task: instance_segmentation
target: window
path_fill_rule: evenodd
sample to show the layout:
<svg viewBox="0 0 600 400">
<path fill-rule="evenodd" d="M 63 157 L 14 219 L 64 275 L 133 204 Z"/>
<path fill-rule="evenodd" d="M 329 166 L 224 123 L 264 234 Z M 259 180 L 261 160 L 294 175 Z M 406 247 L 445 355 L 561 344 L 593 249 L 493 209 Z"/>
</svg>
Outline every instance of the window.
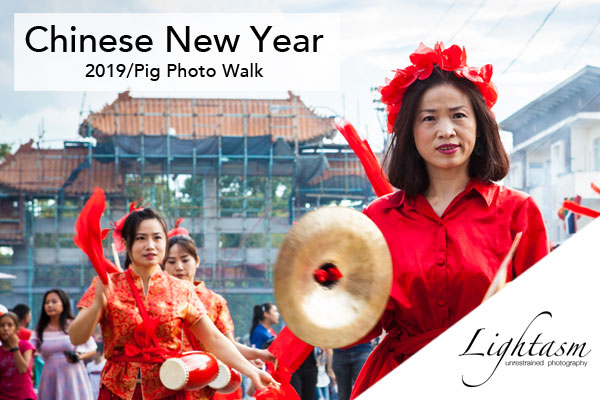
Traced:
<svg viewBox="0 0 600 400">
<path fill-rule="evenodd" d="M 594 158 L 593 156 L 594 168 L 592 168 L 596 171 L 600 171 L 600 137 L 593 139 L 593 150 Z"/>
<path fill-rule="evenodd" d="M 528 162 L 528 168 L 527 187 L 535 187 L 544 184 L 544 166 L 543 162 Z"/>
<path fill-rule="evenodd" d="M 509 178 L 510 186 L 516 189 L 523 189 L 524 185 L 523 184 L 523 178 L 522 163 L 520 162 L 515 162 L 517 163 L 513 163 L 510 167 L 510 173 Z"/>
<path fill-rule="evenodd" d="M 556 176 L 564 172 L 565 172 L 565 147 L 563 141 L 555 142 L 551 147 L 551 166 L 552 176 Z"/>
</svg>

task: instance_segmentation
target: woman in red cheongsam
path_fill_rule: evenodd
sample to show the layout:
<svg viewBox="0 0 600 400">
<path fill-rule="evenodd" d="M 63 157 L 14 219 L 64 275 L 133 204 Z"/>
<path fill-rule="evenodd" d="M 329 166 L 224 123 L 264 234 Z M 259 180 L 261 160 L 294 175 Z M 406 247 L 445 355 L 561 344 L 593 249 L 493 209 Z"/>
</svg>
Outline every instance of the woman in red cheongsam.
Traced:
<svg viewBox="0 0 600 400">
<path fill-rule="evenodd" d="M 99 280 L 89 288 L 77 305 L 81 310 L 69 330 L 71 341 L 75 344 L 83 343 L 90 337 L 97 323 L 101 324 L 105 347 L 106 365 L 103 369 L 99 399 L 186 399 L 186 392 L 174 392 L 161 385 L 159 377 L 161 362 L 166 358 L 180 354 L 182 347 L 182 330 L 186 326 L 206 348 L 224 362 L 248 376 L 257 384 L 263 387 L 270 384 L 277 385 L 270 375 L 250 364 L 226 337 L 219 332 L 209 318 L 205 317 L 206 311 L 191 285 L 163 272 L 160 266 L 165 254 L 167 230 L 164 220 L 151 209 L 140 209 L 132 212 L 126 218 L 122 227 L 122 237 L 127 253 L 125 263 L 126 271 L 109 274 L 109 286 L 103 285 Z"/>
<path fill-rule="evenodd" d="M 274 356 L 266 350 L 247 347 L 235 341 L 234 336 L 234 326 L 225 298 L 207 288 L 203 281 L 196 281 L 195 276 L 200 260 L 194 240 L 184 232 L 169 237 L 164 265 L 165 272 L 179 279 L 190 282 L 194 287 L 194 291 L 206 309 L 208 316 L 220 332 L 228 338 L 247 359 L 252 360 L 274 361 Z M 220 396 L 215 396 L 215 391 L 209 387 L 190 393 L 190 397 L 195 400 L 212 399 Z M 185 329 L 184 350 L 200 350 L 204 347 Z M 230 397 L 238 399 L 242 397 L 241 389 L 236 395 Z"/>
<path fill-rule="evenodd" d="M 466 66 L 466 51 L 455 45 L 445 50 L 440 43 L 433 50 L 422 45 L 410 57 L 412 65 L 397 71 L 395 77 L 380 90 L 388 111 L 388 129 L 392 134 L 392 141 L 388 151 L 388 175 L 391 184 L 400 190 L 375 200 L 365 211 L 383 233 L 391 253 L 393 262 L 393 282 L 390 299 L 378 325 L 369 336 L 376 337 L 383 327 L 388 334 L 369 357 L 356 381 L 351 398 L 354 398 L 479 305 L 517 233 L 522 232 L 523 236 L 509 266 L 507 279 L 511 281 L 548 253 L 548 240 L 540 210 L 529 195 L 494 183 L 505 177 L 509 167 L 509 161 L 501 142 L 497 123 L 490 109 L 497 100 L 496 88 L 491 81 L 492 67 L 487 65 L 480 69 Z"/>
</svg>

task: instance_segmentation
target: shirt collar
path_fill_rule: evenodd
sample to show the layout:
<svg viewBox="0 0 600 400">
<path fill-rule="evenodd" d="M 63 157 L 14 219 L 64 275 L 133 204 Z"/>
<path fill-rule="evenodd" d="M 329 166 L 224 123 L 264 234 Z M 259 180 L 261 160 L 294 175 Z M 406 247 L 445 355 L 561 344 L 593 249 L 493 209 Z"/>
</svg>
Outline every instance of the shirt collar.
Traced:
<svg viewBox="0 0 600 400">
<path fill-rule="evenodd" d="M 164 275 L 164 273 L 160 267 L 153 271 L 150 277 L 150 281 L 156 281 L 157 279 L 161 279 Z M 135 281 L 139 280 L 141 283 L 141 276 L 132 268 L 130 268 L 132 273 L 132 275 Z"/>
<path fill-rule="evenodd" d="M 472 191 L 476 192 L 483 198 L 489 208 L 493 200 L 495 192 L 495 185 L 490 182 L 485 182 L 473 177 L 467 185 L 462 193 L 464 195 Z M 402 206 L 406 209 L 414 209 L 415 205 L 416 197 L 407 196 L 405 192 L 401 190 L 399 190 L 388 197 L 385 201 L 383 208 L 389 209 L 398 208 Z"/>
<path fill-rule="evenodd" d="M 496 191 L 496 185 L 491 182 L 485 182 L 475 178 L 470 180 L 466 188 L 465 187 L 465 192 L 473 190 L 481 195 L 481 196 L 485 201 L 488 207 L 491 205 Z"/>
<path fill-rule="evenodd" d="M 195 287 L 203 289 L 206 288 L 204 281 L 194 281 L 193 284 Z"/>
</svg>

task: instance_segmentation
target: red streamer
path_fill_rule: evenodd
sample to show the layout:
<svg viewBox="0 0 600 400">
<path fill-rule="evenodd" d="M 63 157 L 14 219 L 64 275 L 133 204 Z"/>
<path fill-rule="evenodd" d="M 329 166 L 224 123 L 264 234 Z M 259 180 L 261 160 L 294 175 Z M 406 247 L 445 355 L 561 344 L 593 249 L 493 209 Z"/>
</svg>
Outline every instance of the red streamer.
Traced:
<svg viewBox="0 0 600 400">
<path fill-rule="evenodd" d="M 313 346 L 304 342 L 295 336 L 289 328 L 285 326 L 276 337 L 268 349 L 278 360 L 280 367 L 283 366 L 287 368 L 291 373 L 295 372 L 297 369 L 311 352 L 314 348 Z"/>
<path fill-rule="evenodd" d="M 568 200 L 563 203 L 563 208 L 564 208 L 577 214 L 583 215 L 592 218 L 596 218 L 600 216 L 600 212 L 594 210 L 583 206 L 581 206 L 576 203 Z"/>
<path fill-rule="evenodd" d="M 75 225 L 75 234 L 73 238 L 75 243 L 88 257 L 102 282 L 108 285 L 108 273 L 112 273 L 121 271 L 112 262 L 105 257 L 102 245 L 102 240 L 108 234 L 107 230 L 102 230 L 100 226 L 100 221 L 103 213 L 106 207 L 105 195 L 102 189 L 96 187 L 77 219 Z"/>
<path fill-rule="evenodd" d="M 362 140 L 353 126 L 348 122 L 343 120 L 338 124 L 336 122 L 336 127 L 346 140 L 360 161 L 371 184 L 375 193 L 379 197 L 395 191 L 392 186 L 388 181 L 386 176 L 382 169 L 380 164 L 366 140 Z"/>
</svg>

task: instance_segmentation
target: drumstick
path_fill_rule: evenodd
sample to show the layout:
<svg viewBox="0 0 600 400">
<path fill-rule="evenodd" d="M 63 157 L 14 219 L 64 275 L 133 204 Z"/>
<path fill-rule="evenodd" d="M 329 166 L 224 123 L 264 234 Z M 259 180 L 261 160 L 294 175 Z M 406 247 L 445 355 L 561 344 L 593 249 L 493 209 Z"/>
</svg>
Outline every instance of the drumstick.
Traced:
<svg viewBox="0 0 600 400">
<path fill-rule="evenodd" d="M 522 232 L 518 232 L 516 235 L 514 240 L 509 251 L 502 262 L 484 297 L 482 301 L 483 302 L 487 300 L 496 293 L 500 290 L 506 286 L 506 278 L 508 265 L 513 257 L 522 235 Z"/>
<path fill-rule="evenodd" d="M 114 262 L 117 268 L 121 271 L 122 271 L 121 265 L 120 264 L 120 260 L 115 246 L 114 243 L 111 243 L 112 252 L 113 254 Z"/>
</svg>

